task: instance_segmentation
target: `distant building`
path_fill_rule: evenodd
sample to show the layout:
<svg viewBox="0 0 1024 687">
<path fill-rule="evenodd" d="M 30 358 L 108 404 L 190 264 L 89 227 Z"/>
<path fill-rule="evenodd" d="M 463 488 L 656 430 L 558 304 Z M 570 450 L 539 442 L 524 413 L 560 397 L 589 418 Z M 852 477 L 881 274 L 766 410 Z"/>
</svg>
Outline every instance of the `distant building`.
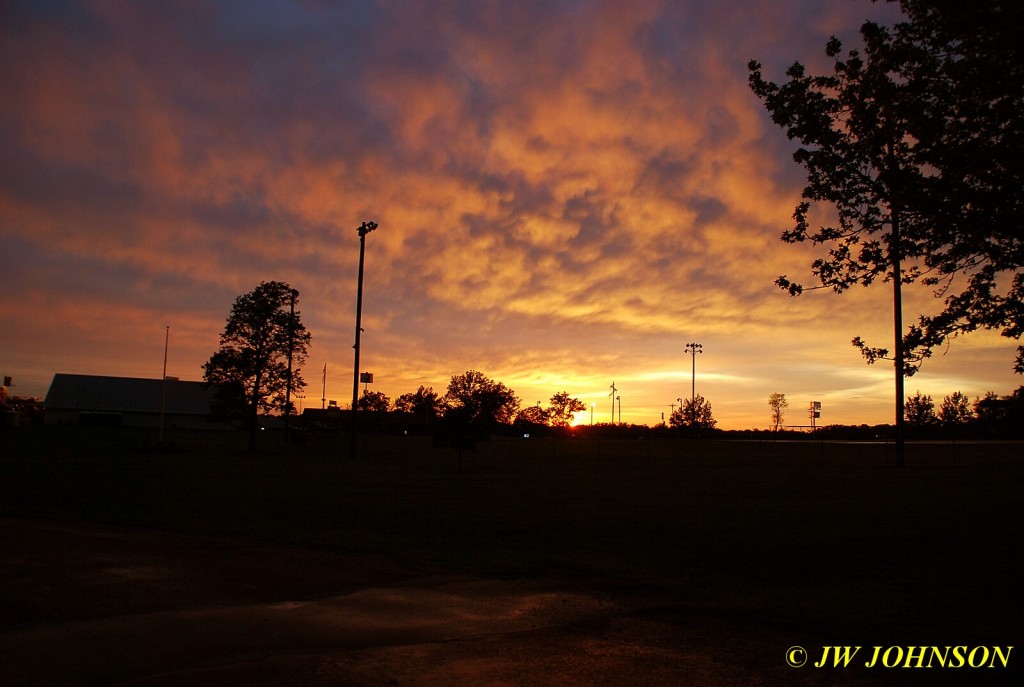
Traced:
<svg viewBox="0 0 1024 687">
<path fill-rule="evenodd" d="M 434 429 L 437 420 L 432 415 L 391 411 L 375 411 L 359 410 L 357 416 L 358 431 L 362 433 L 379 434 L 430 434 Z M 301 415 L 301 426 L 308 431 L 349 431 L 352 425 L 352 416 L 350 408 L 343 410 L 334 405 L 325 409 L 306 408 Z"/>
<path fill-rule="evenodd" d="M 53 377 L 44 405 L 44 423 L 49 424 L 66 424 L 143 427 L 159 427 L 162 412 L 166 428 L 205 428 L 221 426 L 210 422 L 210 404 L 215 390 L 202 382 L 182 381 L 169 376 L 166 380 L 83 375 L 58 373 Z"/>
</svg>

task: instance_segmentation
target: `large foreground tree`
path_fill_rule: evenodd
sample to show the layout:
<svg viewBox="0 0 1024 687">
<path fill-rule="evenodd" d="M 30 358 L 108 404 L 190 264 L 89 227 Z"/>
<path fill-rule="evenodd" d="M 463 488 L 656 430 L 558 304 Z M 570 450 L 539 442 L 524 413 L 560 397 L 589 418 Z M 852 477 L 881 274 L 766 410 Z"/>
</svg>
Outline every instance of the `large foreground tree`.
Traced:
<svg viewBox="0 0 1024 687">
<path fill-rule="evenodd" d="M 253 291 L 236 298 L 220 340 L 220 347 L 204 365 L 204 379 L 208 384 L 216 385 L 215 412 L 222 417 L 243 421 L 249 432 L 249 447 L 254 450 L 260 412 L 291 412 L 289 396 L 306 387 L 301 372 L 311 338 L 297 310 L 298 292 L 283 282 L 262 282 Z"/>
<path fill-rule="evenodd" d="M 793 158 L 807 170 L 807 184 L 794 214 L 795 226 L 781 235 L 785 242 L 828 245 L 827 256 L 814 261 L 811 267 L 820 287 L 841 293 L 854 285 L 870 285 L 878 279 L 893 284 L 894 340 L 892 351 L 853 339 L 869 362 L 890 358 L 895 365 L 897 448 L 902 463 L 903 382 L 936 347 L 952 336 L 980 328 L 1000 329 L 1008 338 L 1019 339 L 1022 333 L 1024 178 L 1024 63 L 1019 35 L 1023 6 L 1010 0 L 970 3 L 900 0 L 907 19 L 890 29 L 868 22 L 861 27 L 864 49 L 845 52 L 838 39 L 830 39 L 825 52 L 833 61 L 833 74 L 810 76 L 799 62 L 790 67 L 782 85 L 764 79 L 760 63 L 750 62 L 750 86 L 789 137 L 801 143 Z M 937 296 L 945 298 L 939 315 L 921 315 L 917 324 L 905 329 L 902 318 L 902 285 L 919 280 L 935 288 Z M 827 226 L 813 226 L 815 204 L 830 205 L 834 222 Z M 784 275 L 776 283 L 796 296 L 806 289 Z M 1018 348 L 1017 372 L 1024 371 L 1024 348 Z"/>
</svg>

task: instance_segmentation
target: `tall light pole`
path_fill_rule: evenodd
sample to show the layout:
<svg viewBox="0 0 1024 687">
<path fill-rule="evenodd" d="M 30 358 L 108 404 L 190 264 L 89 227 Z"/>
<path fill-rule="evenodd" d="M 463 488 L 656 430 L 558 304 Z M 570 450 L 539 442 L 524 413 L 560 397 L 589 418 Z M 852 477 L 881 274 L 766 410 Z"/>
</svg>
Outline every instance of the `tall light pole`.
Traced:
<svg viewBox="0 0 1024 687">
<path fill-rule="evenodd" d="M 360 342 L 362 329 L 361 321 L 365 243 L 365 235 L 376 229 L 378 225 L 374 221 L 362 223 L 358 230 L 360 241 L 357 291 L 354 356 L 353 390 L 351 411 L 352 419 L 350 445 L 350 458 L 356 458 L 356 426 L 359 378 Z"/>
<path fill-rule="evenodd" d="M 692 374 L 691 403 L 695 398 L 695 358 L 697 353 L 702 353 L 702 344 L 698 343 L 687 343 L 683 353 L 687 353 L 691 354 L 692 360 Z"/>
</svg>

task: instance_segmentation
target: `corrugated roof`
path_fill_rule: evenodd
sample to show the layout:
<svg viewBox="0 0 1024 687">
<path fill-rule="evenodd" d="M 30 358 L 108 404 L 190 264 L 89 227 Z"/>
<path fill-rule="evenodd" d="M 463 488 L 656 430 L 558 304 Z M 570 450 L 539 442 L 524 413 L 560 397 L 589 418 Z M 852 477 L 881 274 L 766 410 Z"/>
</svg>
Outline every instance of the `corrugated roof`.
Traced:
<svg viewBox="0 0 1024 687">
<path fill-rule="evenodd" d="M 159 379 L 128 378 L 58 373 L 54 376 L 44 404 L 49 409 L 74 410 L 92 412 L 132 412 L 159 413 L 164 392 L 164 381 Z M 214 393 L 214 388 L 206 388 L 203 382 L 168 380 L 166 384 L 166 398 L 163 411 L 170 414 L 207 415 L 210 411 L 210 402 Z"/>
</svg>

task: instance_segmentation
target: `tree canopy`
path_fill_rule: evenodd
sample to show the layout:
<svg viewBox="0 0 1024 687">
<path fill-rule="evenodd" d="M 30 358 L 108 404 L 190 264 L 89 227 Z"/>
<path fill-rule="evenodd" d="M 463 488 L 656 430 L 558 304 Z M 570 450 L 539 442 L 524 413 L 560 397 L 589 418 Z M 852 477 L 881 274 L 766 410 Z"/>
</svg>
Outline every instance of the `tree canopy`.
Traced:
<svg viewBox="0 0 1024 687">
<path fill-rule="evenodd" d="M 868 285 L 879 279 L 901 283 L 920 281 L 945 300 L 939 314 L 922 314 L 896 345 L 896 358 L 911 375 L 932 350 L 953 336 L 981 328 L 994 329 L 1017 341 L 1024 332 L 1024 221 L 1024 41 L 1020 40 L 1024 6 L 1014 0 L 963 3 L 928 0 L 900 0 L 906 19 L 889 29 L 870 22 L 861 27 L 864 49 L 846 52 L 835 37 L 829 41 L 825 52 L 834 62 L 833 74 L 812 76 L 797 62 L 786 73 L 789 80 L 781 85 L 764 79 L 760 63 L 750 62 L 750 86 L 771 113 L 773 121 L 801 144 L 793 158 L 807 170 L 807 185 L 794 214 L 795 226 L 782 234 L 783 241 L 829 245 L 828 255 L 811 264 L 820 286 L 841 292 L 856 284 Z M 827 202 L 837 211 L 835 226 L 812 227 L 812 207 Z M 889 356 L 889 349 L 869 346 L 858 337 L 854 342 L 870 362 Z M 805 288 L 783 275 L 776 282 L 795 296 Z M 1024 373 L 1024 347 L 1018 347 L 1015 371 Z"/>
<path fill-rule="evenodd" d="M 938 421 L 935 411 L 935 407 L 933 399 L 930 395 L 924 395 L 918 390 L 914 396 L 908 397 L 905 404 L 905 417 L 908 424 L 912 427 L 917 428 L 921 428 L 935 425 Z"/>
<path fill-rule="evenodd" d="M 545 427 L 550 424 L 550 416 L 548 411 L 544 409 L 539 405 L 529 406 L 520 409 L 515 418 L 514 425 L 518 427 L 523 427 L 538 426 Z"/>
<path fill-rule="evenodd" d="M 547 414 L 548 421 L 552 426 L 562 428 L 568 428 L 572 423 L 575 413 L 584 411 L 587 407 L 583 402 L 576 398 L 571 396 L 565 390 L 554 394 L 550 399 Z"/>
<path fill-rule="evenodd" d="M 294 308 L 298 302 L 298 293 L 285 282 L 263 282 L 254 290 L 236 298 L 220 338 L 220 347 L 204 365 L 204 381 L 217 387 L 215 412 L 222 417 L 246 420 L 250 434 L 250 447 L 254 447 L 259 412 L 290 411 L 285 400 L 291 394 L 306 387 L 300 372 L 312 337 L 302 323 L 300 312 Z"/>
<path fill-rule="evenodd" d="M 493 381 L 480 372 L 470 370 L 463 374 L 452 376 L 446 394 L 442 400 L 443 412 L 435 438 L 438 443 L 450 445 L 457 450 L 460 471 L 463 451 L 474 448 L 477 442 L 487 438 L 498 424 L 511 424 L 519 409 L 520 400 L 513 391 L 500 382 Z"/>
<path fill-rule="evenodd" d="M 669 423 L 673 427 L 677 427 L 692 431 L 714 430 L 718 422 L 713 418 L 711 403 L 699 394 L 692 398 L 684 400 L 683 405 L 672 412 Z"/>
<path fill-rule="evenodd" d="M 778 431 L 783 423 L 785 409 L 789 406 L 788 401 L 783 393 L 776 393 L 769 395 L 768 404 L 771 411 L 771 422 L 774 431 Z"/>
<path fill-rule="evenodd" d="M 359 411 L 382 412 L 388 412 L 391 407 L 391 402 L 388 396 L 382 392 L 365 390 L 359 398 L 357 403 L 357 407 Z"/>
<path fill-rule="evenodd" d="M 421 385 L 416 392 L 406 393 L 397 397 L 394 402 L 394 409 L 401 412 L 421 414 L 434 417 L 439 414 L 441 406 L 441 399 L 432 387 L 425 387 Z"/>
<path fill-rule="evenodd" d="M 490 427 L 499 424 L 511 424 L 519 408 L 520 400 L 513 391 L 500 382 L 493 381 L 478 371 L 470 370 L 463 374 L 452 376 L 443 402 L 446 409 L 446 413 L 456 409 L 474 423 Z"/>
</svg>

